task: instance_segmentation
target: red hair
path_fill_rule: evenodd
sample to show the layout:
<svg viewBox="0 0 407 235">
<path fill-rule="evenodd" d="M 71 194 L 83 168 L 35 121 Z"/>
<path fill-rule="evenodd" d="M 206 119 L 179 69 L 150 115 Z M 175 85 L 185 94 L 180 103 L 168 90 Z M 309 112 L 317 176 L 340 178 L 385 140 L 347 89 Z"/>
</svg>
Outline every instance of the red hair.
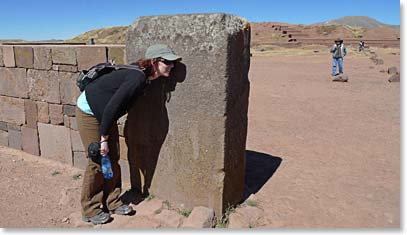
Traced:
<svg viewBox="0 0 407 235">
<path fill-rule="evenodd" d="M 142 58 L 130 64 L 137 65 L 145 72 L 145 74 L 148 76 L 154 73 L 155 72 L 155 68 L 154 68 L 153 64 L 156 63 L 156 59 L 146 59 Z"/>
</svg>

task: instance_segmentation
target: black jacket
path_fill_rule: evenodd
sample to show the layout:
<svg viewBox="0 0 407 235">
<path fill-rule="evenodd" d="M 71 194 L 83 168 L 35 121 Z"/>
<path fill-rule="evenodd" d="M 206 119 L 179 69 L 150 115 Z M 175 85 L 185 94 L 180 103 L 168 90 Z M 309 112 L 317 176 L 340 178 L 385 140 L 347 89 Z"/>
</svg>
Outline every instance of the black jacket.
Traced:
<svg viewBox="0 0 407 235">
<path fill-rule="evenodd" d="M 101 135 L 107 135 L 114 122 L 115 122 L 128 111 L 135 99 L 140 95 L 147 84 L 147 78 L 143 71 L 131 69 L 120 69 L 101 76 L 86 86 L 85 90 L 86 92 L 86 98 L 92 111 L 100 124 L 100 128 L 99 131 Z"/>
</svg>

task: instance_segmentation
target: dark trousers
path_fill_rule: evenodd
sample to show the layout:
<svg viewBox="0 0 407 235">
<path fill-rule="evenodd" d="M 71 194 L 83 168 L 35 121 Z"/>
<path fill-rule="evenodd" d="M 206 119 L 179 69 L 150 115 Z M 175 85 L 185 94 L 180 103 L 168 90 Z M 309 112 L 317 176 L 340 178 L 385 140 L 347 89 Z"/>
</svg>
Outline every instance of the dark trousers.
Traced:
<svg viewBox="0 0 407 235">
<path fill-rule="evenodd" d="M 84 174 L 81 197 L 82 215 L 87 217 L 91 217 L 97 215 L 102 211 L 102 207 L 108 210 L 113 210 L 122 205 L 124 203 L 120 200 L 121 188 L 121 171 L 120 166 L 118 163 L 120 157 L 119 148 L 119 137 L 117 124 L 114 124 L 109 133 L 109 138 L 108 142 L 109 148 L 109 156 L 112 164 L 113 174 L 113 178 L 109 179 L 104 179 L 100 165 L 88 158 L 88 164 Z M 87 114 L 78 108 L 76 108 L 76 117 L 78 129 L 86 151 L 90 143 L 100 141 L 99 127 L 99 123 L 94 116 Z"/>
</svg>

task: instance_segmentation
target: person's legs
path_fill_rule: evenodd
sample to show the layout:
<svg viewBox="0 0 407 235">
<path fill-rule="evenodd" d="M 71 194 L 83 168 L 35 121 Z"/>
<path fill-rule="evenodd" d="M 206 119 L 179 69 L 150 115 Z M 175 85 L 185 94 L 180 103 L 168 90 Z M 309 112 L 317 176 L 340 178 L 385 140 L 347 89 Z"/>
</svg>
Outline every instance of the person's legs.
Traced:
<svg viewBox="0 0 407 235">
<path fill-rule="evenodd" d="M 103 176 L 100 165 L 91 160 L 91 158 L 88 158 L 88 165 L 86 168 L 83 181 L 81 197 L 82 215 L 86 217 L 92 217 L 102 212 L 101 208 L 103 199 L 103 185 L 104 181 Z M 100 141 L 99 124 L 96 118 L 76 108 L 76 117 L 78 129 L 81 137 L 82 142 L 85 148 L 87 155 L 87 149 L 90 143 Z"/>
<path fill-rule="evenodd" d="M 335 76 L 336 74 L 337 60 L 336 58 L 333 58 L 332 63 L 332 76 Z"/>
<path fill-rule="evenodd" d="M 118 128 L 117 124 L 114 124 L 109 133 L 109 155 L 111 162 L 113 173 L 113 178 L 105 180 L 105 184 L 103 189 L 106 200 L 106 206 L 108 210 L 112 211 L 124 204 L 120 199 L 122 182 L 121 179 L 121 171 L 119 163 L 120 156 L 119 137 Z"/>
<path fill-rule="evenodd" d="M 337 60 L 339 68 L 339 73 L 342 74 L 343 74 L 343 58 L 338 58 L 338 62 Z"/>
</svg>

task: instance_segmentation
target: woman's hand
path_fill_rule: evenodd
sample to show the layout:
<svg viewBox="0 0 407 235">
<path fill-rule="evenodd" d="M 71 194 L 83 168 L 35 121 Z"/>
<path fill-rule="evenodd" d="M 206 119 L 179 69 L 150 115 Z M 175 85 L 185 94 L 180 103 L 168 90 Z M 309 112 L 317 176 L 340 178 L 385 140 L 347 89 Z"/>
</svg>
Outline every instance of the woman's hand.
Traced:
<svg viewBox="0 0 407 235">
<path fill-rule="evenodd" d="M 105 142 L 101 142 L 100 154 L 103 156 L 108 154 L 109 150 L 108 143 L 107 141 L 103 141 Z"/>
<path fill-rule="evenodd" d="M 107 135 L 103 135 L 105 136 L 101 136 L 101 143 L 100 154 L 103 156 L 108 154 L 109 150 L 108 144 L 108 140 L 109 136 Z"/>
</svg>

